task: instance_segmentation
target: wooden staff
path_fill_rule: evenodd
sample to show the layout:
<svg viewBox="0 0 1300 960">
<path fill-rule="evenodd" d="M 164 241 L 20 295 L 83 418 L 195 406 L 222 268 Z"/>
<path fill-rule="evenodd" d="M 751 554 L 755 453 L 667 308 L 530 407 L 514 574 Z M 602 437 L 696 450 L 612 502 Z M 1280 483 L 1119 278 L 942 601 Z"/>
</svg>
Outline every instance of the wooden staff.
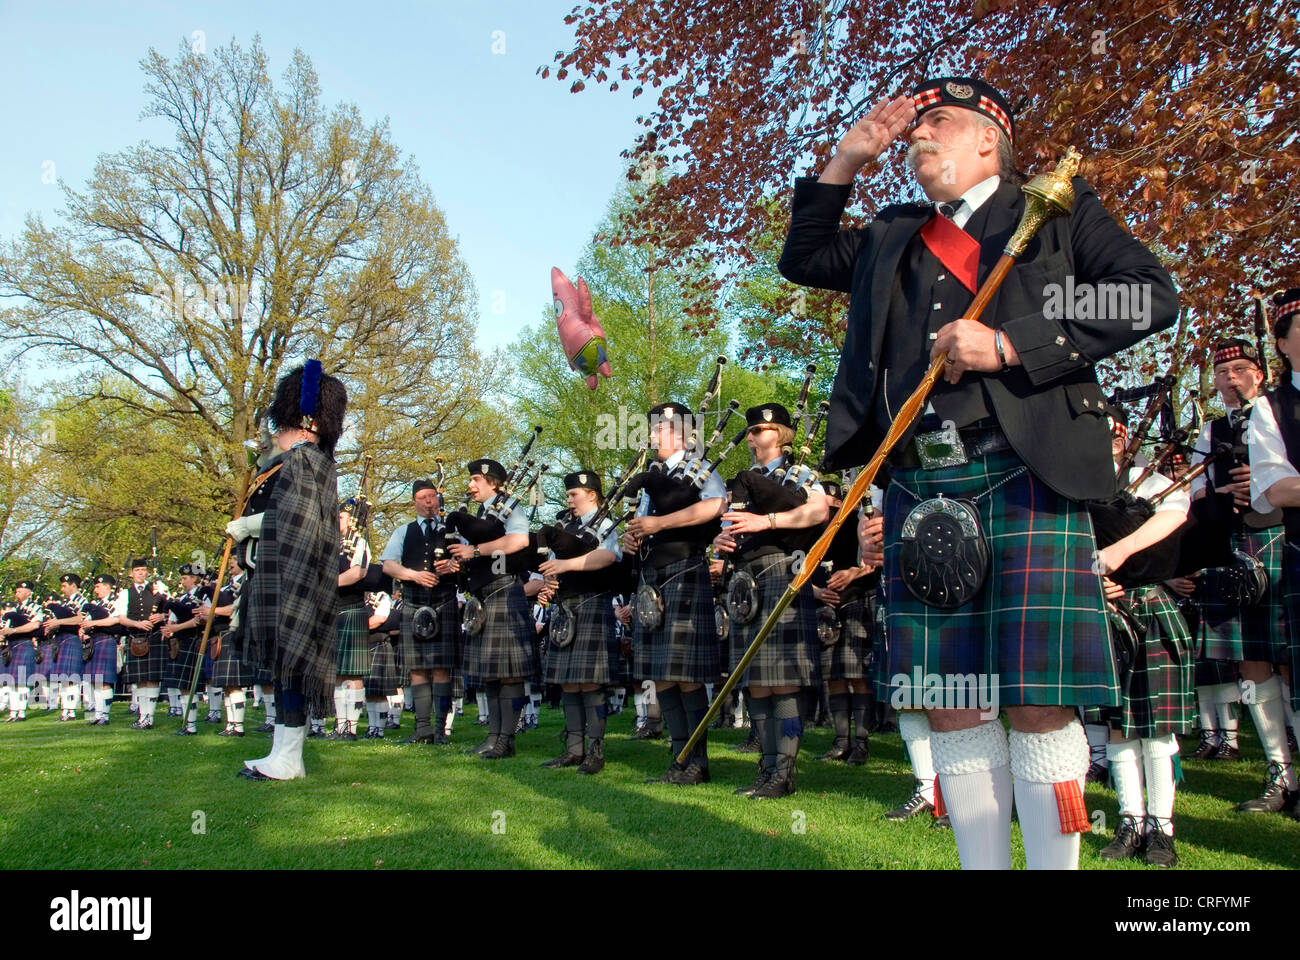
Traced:
<svg viewBox="0 0 1300 960">
<path fill-rule="evenodd" d="M 936 359 L 917 388 L 904 404 L 874 455 L 846 492 L 841 506 L 809 551 L 800 568 L 725 683 L 718 691 L 708 710 L 677 757 L 677 763 L 685 765 L 694 748 L 785 611 L 811 577 L 841 527 L 860 503 L 885 460 L 920 412 L 932 387 L 943 372 L 947 359 L 946 354 Z M 1082 156 L 1071 146 L 1051 174 L 1040 174 L 1021 188 L 1027 195 L 1026 205 L 1019 224 L 994 268 L 981 286 L 963 319 L 978 319 L 1001 284 L 1015 261 L 1024 252 L 1029 242 L 1047 220 L 1070 212 L 1075 202 L 1071 178 L 1077 171 Z"/>
</svg>

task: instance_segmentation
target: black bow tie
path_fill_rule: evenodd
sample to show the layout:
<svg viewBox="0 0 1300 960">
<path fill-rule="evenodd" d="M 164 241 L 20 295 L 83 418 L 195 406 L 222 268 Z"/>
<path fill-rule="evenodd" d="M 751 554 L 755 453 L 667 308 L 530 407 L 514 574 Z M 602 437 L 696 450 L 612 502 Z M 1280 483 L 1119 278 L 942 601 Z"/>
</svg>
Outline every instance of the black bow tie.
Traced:
<svg viewBox="0 0 1300 960">
<path fill-rule="evenodd" d="M 964 198 L 960 198 L 953 203 L 940 203 L 937 210 L 945 217 L 950 220 L 955 220 L 955 215 L 964 208 L 965 202 Z"/>
</svg>

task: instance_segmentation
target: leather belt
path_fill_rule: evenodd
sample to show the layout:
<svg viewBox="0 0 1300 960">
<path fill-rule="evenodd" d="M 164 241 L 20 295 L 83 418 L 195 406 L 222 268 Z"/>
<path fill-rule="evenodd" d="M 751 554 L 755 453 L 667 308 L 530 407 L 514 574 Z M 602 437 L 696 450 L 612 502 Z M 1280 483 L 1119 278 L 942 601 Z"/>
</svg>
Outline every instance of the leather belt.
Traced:
<svg viewBox="0 0 1300 960">
<path fill-rule="evenodd" d="M 929 451 L 918 450 L 924 445 L 933 451 L 936 440 L 951 446 L 952 436 L 944 436 L 942 432 L 916 435 L 908 444 L 895 452 L 890 458 L 891 465 L 897 469 L 940 469 L 946 466 L 958 465 L 995 453 L 1012 449 L 1007 437 L 998 425 L 968 427 L 957 430 L 956 444 L 952 446 L 950 454 L 937 460 L 927 455 Z"/>
</svg>

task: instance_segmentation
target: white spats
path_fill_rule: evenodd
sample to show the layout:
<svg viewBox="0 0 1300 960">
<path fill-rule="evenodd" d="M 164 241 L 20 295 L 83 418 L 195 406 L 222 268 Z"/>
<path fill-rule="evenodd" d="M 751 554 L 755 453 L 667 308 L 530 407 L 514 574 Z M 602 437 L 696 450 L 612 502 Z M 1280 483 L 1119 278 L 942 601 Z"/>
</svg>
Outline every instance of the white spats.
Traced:
<svg viewBox="0 0 1300 960">
<path fill-rule="evenodd" d="M 950 732 L 932 732 L 930 744 L 946 807 L 957 843 L 962 869 L 1010 869 L 1010 822 L 1012 807 L 1012 792 L 1007 736 L 1000 722 L 990 721 L 969 729 Z"/>
<path fill-rule="evenodd" d="M 1174 733 L 1157 738 L 1143 738 L 1142 747 L 1147 797 L 1148 830 L 1159 830 L 1167 835 L 1173 835 L 1172 819 L 1176 786 L 1173 768 L 1173 757 L 1178 753 L 1179 747 Z"/>
<path fill-rule="evenodd" d="M 920 784 L 918 791 L 927 802 L 934 803 L 934 781 L 936 776 L 930 743 L 931 729 L 927 715 L 922 711 L 899 711 L 898 716 L 898 724 L 900 735 L 904 742 L 913 769 L 914 779 Z"/>
<path fill-rule="evenodd" d="M 1120 816 L 1133 816 L 1140 824 L 1146 812 L 1143 791 L 1144 777 L 1142 759 L 1142 745 L 1139 739 L 1131 739 L 1108 744 L 1107 751 L 1110 762 L 1110 774 L 1117 792 Z"/>
</svg>

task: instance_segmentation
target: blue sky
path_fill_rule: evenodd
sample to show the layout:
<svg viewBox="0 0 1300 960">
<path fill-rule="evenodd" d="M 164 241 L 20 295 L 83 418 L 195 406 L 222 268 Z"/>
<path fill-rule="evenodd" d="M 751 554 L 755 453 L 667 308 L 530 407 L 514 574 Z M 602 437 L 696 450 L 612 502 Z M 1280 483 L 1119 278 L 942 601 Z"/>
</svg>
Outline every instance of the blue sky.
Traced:
<svg viewBox="0 0 1300 960">
<path fill-rule="evenodd" d="M 151 46 L 169 58 L 199 30 L 209 50 L 235 39 L 245 46 L 259 33 L 277 81 L 295 46 L 306 52 L 318 74 L 324 103 L 355 102 L 367 122 L 389 117 L 393 142 L 414 159 L 458 239 L 479 293 L 479 343 L 489 347 L 508 343 L 550 303 L 550 266 L 569 272 L 590 238 L 624 170 L 620 153 L 640 131 L 634 119 L 654 102 L 589 86 L 582 94 L 569 94 L 569 83 L 536 77 L 535 70 L 570 45 L 571 31 L 563 22 L 571 0 L 509 0 L 347 3 L 239 2 L 172 4 L 158 2 L 18 3 L 0 1 L 0 83 L 6 92 L 5 135 L 0 141 L 0 242 L 13 238 L 29 211 L 53 223 L 63 195 L 41 178 L 50 170 L 75 188 L 82 189 L 97 157 L 143 140 L 170 140 L 161 121 L 139 119 L 146 100 L 139 63 Z"/>
</svg>

